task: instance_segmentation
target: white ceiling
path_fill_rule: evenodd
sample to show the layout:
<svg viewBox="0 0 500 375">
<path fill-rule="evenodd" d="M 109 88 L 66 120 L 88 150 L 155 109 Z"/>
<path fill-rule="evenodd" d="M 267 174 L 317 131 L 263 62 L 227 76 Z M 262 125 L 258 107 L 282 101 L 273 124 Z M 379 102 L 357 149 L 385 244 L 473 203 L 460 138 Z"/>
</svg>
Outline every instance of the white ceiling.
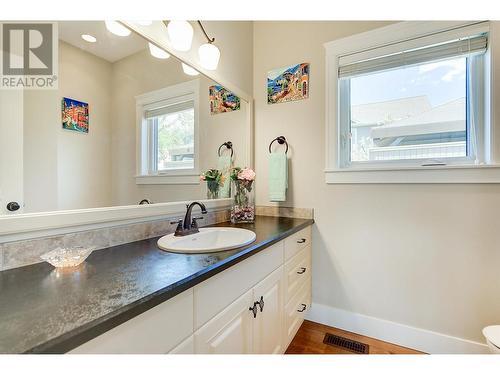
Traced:
<svg viewBox="0 0 500 375">
<path fill-rule="evenodd" d="M 106 29 L 104 21 L 58 21 L 59 39 L 104 59 L 110 62 L 114 62 L 147 48 L 147 41 L 133 32 L 129 36 L 123 37 L 114 35 Z M 93 36 L 98 39 L 96 43 L 91 43 L 84 41 L 81 37 L 82 34 L 88 34 Z"/>
</svg>

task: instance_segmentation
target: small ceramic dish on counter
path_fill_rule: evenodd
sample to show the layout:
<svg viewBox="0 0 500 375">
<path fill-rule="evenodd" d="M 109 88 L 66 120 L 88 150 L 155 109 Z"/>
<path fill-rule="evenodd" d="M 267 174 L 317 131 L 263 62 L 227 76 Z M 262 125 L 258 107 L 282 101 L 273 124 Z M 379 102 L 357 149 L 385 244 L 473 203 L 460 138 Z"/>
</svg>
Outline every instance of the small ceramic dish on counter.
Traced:
<svg viewBox="0 0 500 375">
<path fill-rule="evenodd" d="M 74 267 L 78 266 L 85 261 L 88 256 L 95 250 L 95 247 L 69 247 L 65 248 L 58 248 L 44 254 L 40 256 L 41 259 L 47 262 L 57 268 L 65 268 Z"/>
</svg>

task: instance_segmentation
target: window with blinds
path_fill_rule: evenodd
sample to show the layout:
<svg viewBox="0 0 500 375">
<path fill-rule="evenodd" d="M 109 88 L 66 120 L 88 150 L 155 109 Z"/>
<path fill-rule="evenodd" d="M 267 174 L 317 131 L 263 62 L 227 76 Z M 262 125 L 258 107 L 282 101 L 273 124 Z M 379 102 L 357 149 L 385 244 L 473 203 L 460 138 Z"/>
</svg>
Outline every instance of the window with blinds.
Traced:
<svg viewBox="0 0 500 375">
<path fill-rule="evenodd" d="M 194 143 L 195 131 L 195 107 L 194 100 L 190 99 L 184 101 L 163 105 L 154 105 L 144 111 L 144 116 L 149 130 L 150 148 L 150 173 L 154 174 L 176 170 L 185 170 L 194 169 L 195 149 Z"/>
<path fill-rule="evenodd" d="M 465 30 L 460 30 L 459 37 L 446 39 L 442 36 L 423 36 L 396 43 L 376 47 L 338 57 L 339 123 L 340 167 L 386 163 L 412 163 L 418 165 L 439 165 L 477 162 L 478 141 L 481 131 L 478 127 L 482 109 L 483 57 L 488 47 L 488 34 L 484 32 L 467 34 Z"/>
</svg>

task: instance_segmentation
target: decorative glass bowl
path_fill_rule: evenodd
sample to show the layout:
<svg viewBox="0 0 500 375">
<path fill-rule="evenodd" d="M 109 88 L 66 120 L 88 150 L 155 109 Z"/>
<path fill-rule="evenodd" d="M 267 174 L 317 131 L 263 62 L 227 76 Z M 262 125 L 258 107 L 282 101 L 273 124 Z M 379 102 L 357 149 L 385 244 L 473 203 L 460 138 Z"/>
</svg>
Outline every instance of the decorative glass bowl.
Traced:
<svg viewBox="0 0 500 375">
<path fill-rule="evenodd" d="M 55 267 L 58 268 L 76 267 L 85 261 L 87 257 L 91 254 L 95 247 L 69 247 L 67 248 L 58 248 L 44 254 L 40 256 L 41 259 L 49 263 Z"/>
</svg>

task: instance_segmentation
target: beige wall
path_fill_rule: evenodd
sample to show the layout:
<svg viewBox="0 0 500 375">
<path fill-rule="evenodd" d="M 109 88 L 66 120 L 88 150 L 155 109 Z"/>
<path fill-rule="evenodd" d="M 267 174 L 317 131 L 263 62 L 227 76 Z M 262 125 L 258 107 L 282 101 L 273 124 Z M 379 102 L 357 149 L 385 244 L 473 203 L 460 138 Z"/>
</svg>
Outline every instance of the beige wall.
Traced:
<svg viewBox="0 0 500 375">
<path fill-rule="evenodd" d="M 61 130 L 60 118 L 59 91 L 44 90 L 25 90 L 23 108 L 24 112 L 23 127 L 24 137 L 23 136 L 24 145 L 23 151 L 24 157 L 23 176 L 25 213 L 58 210 L 58 134 Z"/>
<path fill-rule="evenodd" d="M 235 162 L 239 163 L 245 156 L 243 152 L 245 144 L 247 104 L 242 102 L 242 110 L 210 116 L 208 89 L 214 82 L 200 75 L 195 77 L 189 76 L 183 73 L 180 62 L 172 57 L 167 60 L 161 60 L 151 57 L 148 51 L 143 51 L 123 59 L 113 64 L 112 92 L 113 124 L 113 179 L 113 197 L 115 205 L 134 204 L 145 198 L 149 199 L 156 203 L 163 202 L 206 198 L 206 188 L 204 184 L 188 185 L 137 185 L 135 181 L 136 169 L 136 117 L 135 96 L 183 82 L 198 79 L 200 83 L 200 95 L 199 102 L 200 172 L 210 168 L 216 168 L 218 146 L 228 140 L 233 141 L 235 149 Z"/>
<path fill-rule="evenodd" d="M 19 90 L 0 90 L 0 196 L 0 215 L 11 214 L 6 207 L 9 202 L 18 202 L 22 207 L 24 203 L 23 190 L 23 130 L 23 92 Z M 18 212 L 24 210 L 21 208 Z"/>
<path fill-rule="evenodd" d="M 24 182 L 25 212 L 34 212 L 107 206 L 111 205 L 110 154 L 110 131 L 111 127 L 109 119 L 110 72 L 111 64 L 64 42 L 59 42 L 59 90 L 24 90 Z M 90 117 L 90 130 L 87 135 L 62 129 L 61 116 L 61 97 L 68 97 L 89 103 Z"/>
<path fill-rule="evenodd" d="M 233 83 L 238 87 L 251 95 L 253 88 L 253 22 L 243 21 L 205 21 L 203 24 L 209 36 L 216 38 L 216 43 L 221 51 L 220 65 L 217 70 L 221 77 Z M 202 33 L 197 33 L 198 40 Z M 199 44 L 207 42 L 202 39 Z"/>
<path fill-rule="evenodd" d="M 84 134 L 61 129 L 60 110 L 56 124 L 58 138 L 58 209 L 62 210 L 67 209 L 100 207 L 111 205 L 111 110 L 111 72 L 112 66 L 109 62 L 90 54 L 61 41 L 59 48 L 60 61 L 59 66 L 59 102 L 63 96 L 89 103 L 89 134 Z"/>
<path fill-rule="evenodd" d="M 326 185 L 324 181 L 325 139 L 325 61 L 322 43 L 384 25 L 377 22 L 257 22 L 254 26 L 254 83 L 256 139 L 257 201 L 259 205 L 268 205 L 267 186 L 267 145 L 274 136 L 285 135 L 291 146 L 290 188 L 285 206 L 312 207 L 315 211 L 313 262 L 313 302 L 466 339 L 483 341 L 481 330 L 485 325 L 500 323 L 500 250 L 500 185 Z M 270 69 L 300 62 L 311 62 L 310 99 L 290 103 L 270 105 L 266 104 L 266 72 Z"/>
</svg>

